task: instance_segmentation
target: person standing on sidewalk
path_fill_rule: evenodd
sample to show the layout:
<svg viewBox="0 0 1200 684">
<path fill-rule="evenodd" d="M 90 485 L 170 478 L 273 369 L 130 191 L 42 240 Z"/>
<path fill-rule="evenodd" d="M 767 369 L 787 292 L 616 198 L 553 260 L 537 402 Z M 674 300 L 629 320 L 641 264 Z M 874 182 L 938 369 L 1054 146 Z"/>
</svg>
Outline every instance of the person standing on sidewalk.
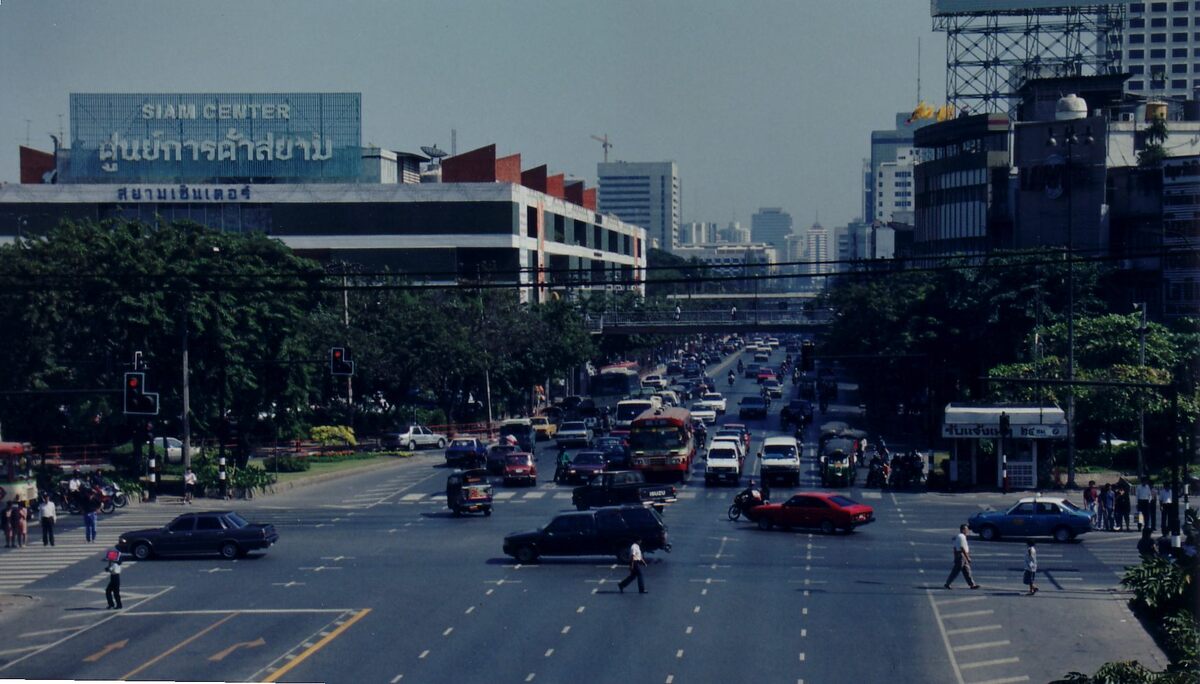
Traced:
<svg viewBox="0 0 1200 684">
<path fill-rule="evenodd" d="M 953 547 L 954 557 L 954 566 L 944 585 L 944 589 L 951 589 L 953 582 L 961 572 L 971 589 L 979 589 L 980 585 L 974 582 L 971 570 L 971 562 L 969 544 L 967 540 L 968 525 L 962 524 L 959 529 L 959 533 L 954 539 Z"/>
<path fill-rule="evenodd" d="M 645 564 L 644 558 L 640 546 L 640 538 L 631 544 L 629 549 L 630 561 L 630 575 L 623 579 L 618 585 L 619 591 L 623 593 L 625 587 L 636 579 L 638 585 L 639 593 L 643 594 L 647 593 L 644 584 L 642 573 L 642 568 Z"/>
<path fill-rule="evenodd" d="M 1116 487 L 1115 502 L 1115 526 L 1121 530 L 1126 532 L 1131 531 L 1130 516 L 1130 497 L 1129 486 L 1127 482 L 1121 480 Z"/>
<path fill-rule="evenodd" d="M 197 482 L 197 476 L 189 467 L 185 473 L 183 478 L 184 486 L 184 503 L 188 504 L 192 503 L 194 492 Z"/>
<path fill-rule="evenodd" d="M 1151 488 L 1147 477 L 1142 477 L 1135 491 L 1136 499 L 1136 505 L 1138 518 L 1137 522 L 1139 531 L 1146 527 L 1153 530 L 1150 521 L 1150 512 Z"/>
<path fill-rule="evenodd" d="M 12 521 L 12 516 L 14 503 L 10 501 L 6 505 L 0 517 L 5 534 L 6 544 L 6 548 L 10 548 L 14 546 L 15 532 L 15 527 Z"/>
<path fill-rule="evenodd" d="M 54 529 L 56 514 L 56 507 L 47 494 L 43 494 L 39 509 L 39 517 L 42 533 L 43 546 L 55 546 Z"/>
<path fill-rule="evenodd" d="M 109 561 L 105 571 L 109 573 L 109 580 L 105 592 L 107 604 L 109 609 L 122 609 L 122 602 L 120 594 L 121 574 L 122 569 L 119 555 L 116 559 Z"/>
<path fill-rule="evenodd" d="M 1160 490 L 1159 494 L 1160 510 L 1160 516 L 1162 524 L 1162 530 L 1164 534 L 1172 534 L 1176 531 L 1177 517 L 1173 504 L 1174 500 L 1173 491 L 1170 483 L 1166 483 Z"/>
<path fill-rule="evenodd" d="M 97 512 L 100 507 L 100 502 L 98 494 L 93 491 L 84 496 L 83 502 L 85 541 L 91 543 L 95 541 L 97 534 Z"/>
<path fill-rule="evenodd" d="M 1028 594 L 1032 596 L 1037 593 L 1038 589 L 1035 583 L 1037 568 L 1037 552 L 1034 540 L 1028 540 L 1024 561 L 1024 583 L 1029 587 Z"/>
<path fill-rule="evenodd" d="M 1089 513 L 1092 519 L 1092 525 L 1094 529 L 1101 529 L 1102 523 L 1097 514 L 1099 492 L 1093 479 L 1084 490 L 1083 495 L 1086 509 Z"/>
</svg>

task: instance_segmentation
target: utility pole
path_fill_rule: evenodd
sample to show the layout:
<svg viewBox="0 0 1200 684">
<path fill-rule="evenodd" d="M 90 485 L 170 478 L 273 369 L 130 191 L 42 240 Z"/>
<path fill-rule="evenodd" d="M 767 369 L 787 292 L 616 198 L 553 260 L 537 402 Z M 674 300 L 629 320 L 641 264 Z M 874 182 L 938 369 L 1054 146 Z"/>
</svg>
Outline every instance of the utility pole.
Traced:
<svg viewBox="0 0 1200 684">
<path fill-rule="evenodd" d="M 188 304 L 190 300 L 190 294 L 185 294 L 185 299 L 182 308 L 180 328 L 181 328 L 182 385 L 182 457 L 185 470 L 190 468 L 190 402 L 189 381 L 188 314 Z"/>
<path fill-rule="evenodd" d="M 1138 418 L 1139 428 L 1137 448 L 1138 476 L 1144 478 L 1146 474 L 1144 459 L 1144 396 L 1139 391 L 1138 400 Z M 1134 305 L 1140 312 L 1140 324 L 1138 329 L 1139 337 L 1139 364 L 1144 374 L 1145 366 L 1145 345 L 1147 329 L 1146 302 L 1141 302 Z"/>
</svg>

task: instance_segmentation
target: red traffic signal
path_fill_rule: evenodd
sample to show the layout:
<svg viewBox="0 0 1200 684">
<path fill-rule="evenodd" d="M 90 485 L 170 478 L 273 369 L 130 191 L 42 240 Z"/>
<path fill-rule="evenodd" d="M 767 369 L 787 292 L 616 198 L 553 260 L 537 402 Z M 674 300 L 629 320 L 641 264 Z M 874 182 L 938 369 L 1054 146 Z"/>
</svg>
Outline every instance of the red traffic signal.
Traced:
<svg viewBox="0 0 1200 684">
<path fill-rule="evenodd" d="M 144 391 L 144 373 L 138 372 L 126 372 L 125 376 L 124 393 L 124 413 L 128 415 L 157 415 L 159 411 L 159 399 L 157 393 L 148 393 Z"/>
<path fill-rule="evenodd" d="M 354 362 L 350 360 L 348 351 L 344 348 L 331 348 L 330 353 L 330 371 L 333 376 L 350 376 L 354 375 Z"/>
</svg>

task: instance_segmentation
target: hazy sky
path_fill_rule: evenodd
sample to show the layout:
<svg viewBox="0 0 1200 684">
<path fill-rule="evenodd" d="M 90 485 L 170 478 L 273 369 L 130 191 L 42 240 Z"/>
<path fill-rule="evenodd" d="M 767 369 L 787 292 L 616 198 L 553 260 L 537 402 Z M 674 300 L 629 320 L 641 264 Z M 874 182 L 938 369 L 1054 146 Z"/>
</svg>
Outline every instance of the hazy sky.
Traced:
<svg viewBox="0 0 1200 684">
<path fill-rule="evenodd" d="M 896 111 L 911 110 L 916 100 L 916 41 L 923 40 L 923 99 L 940 100 L 944 93 L 944 36 L 932 32 L 928 0 L 589 0 L 486 0 L 268 1 L 0 0 L 0 182 L 18 180 L 18 146 L 29 138 L 35 148 L 51 149 L 48 133 L 68 128 L 69 92 L 241 92 L 350 91 L 363 93 L 363 142 L 408 152 L 433 143 L 449 150 L 451 126 L 457 129 L 459 152 L 495 142 L 500 154 L 521 153 L 525 168 L 543 164 L 594 183 L 602 149 L 589 135 L 608 133 L 615 146 L 609 158 L 636 161 L 676 160 L 681 173 L 684 221 L 747 221 L 757 206 L 783 206 L 802 227 L 818 212 L 825 226 L 841 224 L 860 214 L 860 169 L 872 129 L 890 128 Z"/>
</svg>

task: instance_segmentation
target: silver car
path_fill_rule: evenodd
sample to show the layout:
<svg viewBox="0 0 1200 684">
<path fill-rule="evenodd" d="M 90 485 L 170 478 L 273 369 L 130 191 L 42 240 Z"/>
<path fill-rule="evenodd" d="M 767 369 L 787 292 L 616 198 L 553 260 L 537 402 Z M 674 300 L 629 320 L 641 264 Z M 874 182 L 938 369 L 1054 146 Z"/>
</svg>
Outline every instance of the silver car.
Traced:
<svg viewBox="0 0 1200 684">
<path fill-rule="evenodd" d="M 435 447 L 439 449 L 445 448 L 447 441 L 447 436 L 435 433 L 425 426 L 415 425 L 410 425 L 401 431 L 385 435 L 384 442 L 384 447 L 400 448 L 412 451 L 422 447 Z"/>
<path fill-rule="evenodd" d="M 562 445 L 575 444 L 586 446 L 590 446 L 593 436 L 593 431 L 589 428 L 585 422 L 579 421 L 564 422 L 560 425 L 555 437 L 558 444 Z"/>
</svg>

